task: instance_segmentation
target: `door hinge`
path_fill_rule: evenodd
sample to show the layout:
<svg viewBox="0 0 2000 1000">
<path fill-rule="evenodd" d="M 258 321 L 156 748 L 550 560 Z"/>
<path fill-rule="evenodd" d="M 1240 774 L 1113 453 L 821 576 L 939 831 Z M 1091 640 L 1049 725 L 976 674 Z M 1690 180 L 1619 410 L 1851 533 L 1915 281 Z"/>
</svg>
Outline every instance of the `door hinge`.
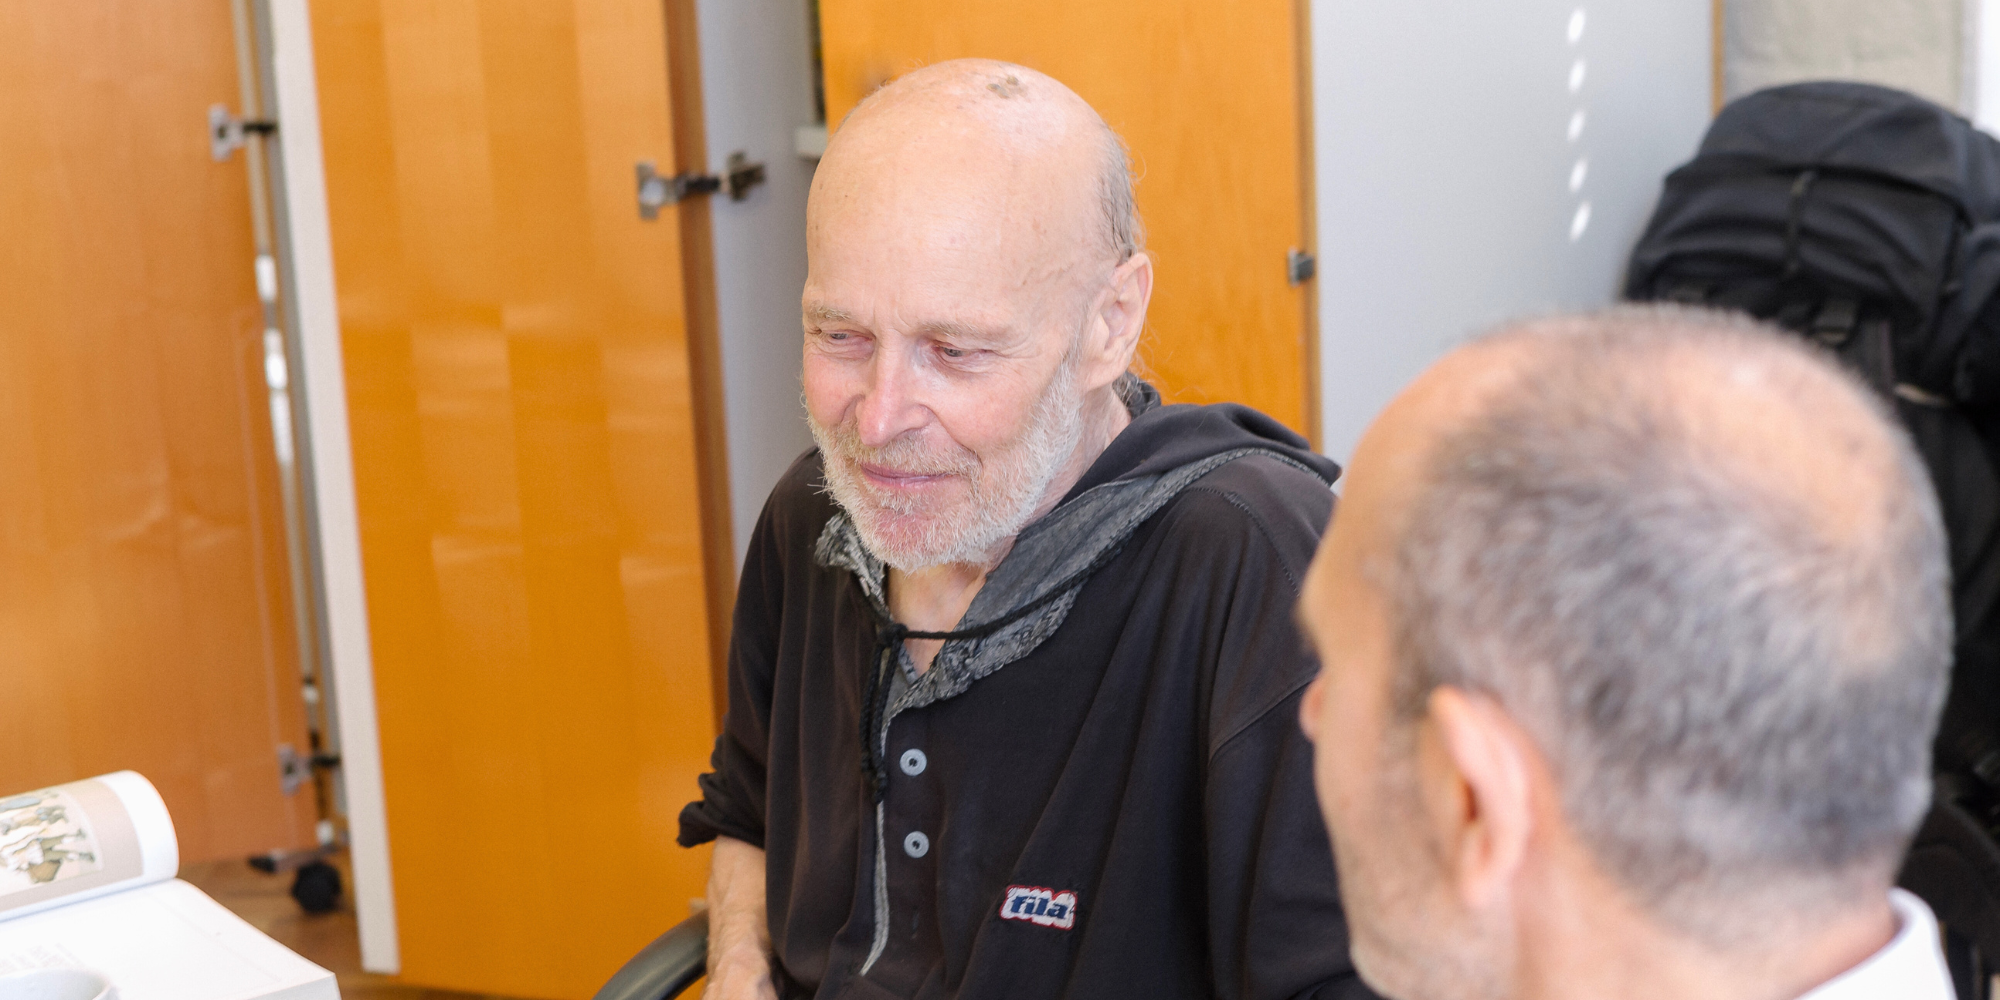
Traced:
<svg viewBox="0 0 2000 1000">
<path fill-rule="evenodd" d="M 310 760 L 301 754 L 290 744 L 280 744 L 277 748 L 282 793 L 288 796 L 296 793 L 311 777 Z"/>
<path fill-rule="evenodd" d="M 749 162 L 745 151 L 736 151 L 729 156 L 722 175 L 685 173 L 669 176 L 660 174 L 652 161 L 641 161 L 636 165 L 638 206 L 641 218 L 648 220 L 656 219 L 661 208 L 694 196 L 723 192 L 735 201 L 743 201 L 748 195 L 749 190 L 766 180 L 765 164 Z"/>
<path fill-rule="evenodd" d="M 329 771 L 339 768 L 342 758 L 337 754 L 315 752 L 309 755 L 301 754 L 293 745 L 286 743 L 277 746 L 281 787 L 284 794 L 291 795 L 311 779 L 315 770 Z"/>
<path fill-rule="evenodd" d="M 1316 258 L 1312 253 L 1295 248 L 1288 251 L 1286 261 L 1286 277 L 1289 285 L 1296 286 L 1313 279 L 1316 274 Z"/>
<path fill-rule="evenodd" d="M 217 104 L 211 106 L 208 112 L 208 133 L 210 141 L 212 159 L 218 162 L 226 161 L 233 151 L 245 145 L 248 134 L 271 135 L 276 129 L 278 124 L 274 120 L 252 119 L 248 120 L 232 116 L 224 105 Z"/>
</svg>

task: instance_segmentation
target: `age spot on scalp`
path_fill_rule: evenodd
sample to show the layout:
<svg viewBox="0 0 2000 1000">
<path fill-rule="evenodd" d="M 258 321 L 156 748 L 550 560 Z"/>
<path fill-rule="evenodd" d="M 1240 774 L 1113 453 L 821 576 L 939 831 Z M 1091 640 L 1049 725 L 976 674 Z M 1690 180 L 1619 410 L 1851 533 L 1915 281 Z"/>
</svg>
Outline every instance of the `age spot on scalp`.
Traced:
<svg viewBox="0 0 2000 1000">
<path fill-rule="evenodd" d="M 1012 98 L 1021 95 L 1024 91 L 1018 76 L 1010 73 L 1002 80 L 987 83 L 987 88 L 997 95 L 1002 98 Z"/>
</svg>

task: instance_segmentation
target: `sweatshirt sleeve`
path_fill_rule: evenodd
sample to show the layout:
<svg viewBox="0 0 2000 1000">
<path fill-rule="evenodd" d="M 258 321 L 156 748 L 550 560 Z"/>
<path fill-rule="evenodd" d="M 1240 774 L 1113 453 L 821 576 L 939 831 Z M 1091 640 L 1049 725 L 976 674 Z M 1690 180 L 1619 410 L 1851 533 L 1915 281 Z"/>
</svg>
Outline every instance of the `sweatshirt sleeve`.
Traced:
<svg viewBox="0 0 2000 1000">
<path fill-rule="evenodd" d="M 1228 864 L 1211 864 L 1209 879 L 1212 901 L 1210 937 L 1218 996 L 1248 1000 L 1299 998 L 1371 1000 L 1376 996 L 1360 981 L 1349 956 L 1347 931 L 1327 834 L 1311 788 L 1311 749 L 1295 722 L 1301 693 L 1294 693 L 1222 748 L 1211 764 L 1208 811 L 1211 858 L 1228 860 Z"/>
<path fill-rule="evenodd" d="M 781 485 L 760 516 L 749 547 L 733 613 L 728 666 L 728 708 L 709 763 L 712 770 L 698 778 L 701 797 L 685 806 L 680 815 L 678 843 L 687 848 L 727 836 L 761 848 L 765 843 L 767 765 L 777 640 L 782 618 L 785 568 L 784 561 L 783 517 L 779 513 Z"/>
<path fill-rule="evenodd" d="M 1299 727 L 1300 698 L 1318 668 L 1294 621 L 1299 588 L 1332 504 L 1322 485 L 1315 497 L 1303 486 L 1274 495 L 1237 495 L 1234 506 L 1243 514 L 1230 531 L 1231 594 L 1218 640 L 1215 685 L 1211 694 L 1210 751 L 1204 791 L 1208 870 L 1210 963 L 1216 996 L 1230 1000 L 1374 999 L 1353 968 L 1330 844 L 1312 783 L 1312 747 Z"/>
</svg>

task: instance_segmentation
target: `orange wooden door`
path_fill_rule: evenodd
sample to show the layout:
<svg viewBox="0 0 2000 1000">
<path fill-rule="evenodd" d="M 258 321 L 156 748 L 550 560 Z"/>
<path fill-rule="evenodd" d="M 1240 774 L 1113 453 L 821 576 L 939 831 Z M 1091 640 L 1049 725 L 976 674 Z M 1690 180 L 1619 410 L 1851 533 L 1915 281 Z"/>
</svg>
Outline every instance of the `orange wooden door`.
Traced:
<svg viewBox="0 0 2000 1000">
<path fill-rule="evenodd" d="M 713 740 L 689 362 L 675 212 L 644 222 L 635 203 L 635 162 L 673 163 L 665 31 L 660 0 L 324 0 L 311 8 L 402 973 L 412 983 L 521 997 L 584 998 L 649 939 L 688 914 L 705 881 L 707 854 L 674 846 L 677 812 L 693 794 Z"/>
<path fill-rule="evenodd" d="M 828 121 L 835 124 L 875 86 L 916 66 L 957 57 L 996 57 L 1048 72 L 1089 101 L 1128 142 L 1140 181 L 1136 193 L 1159 272 L 1142 361 L 1171 402 L 1247 402 L 1300 431 L 1317 430 L 1310 286 L 1291 286 L 1286 271 L 1288 250 L 1311 248 L 1306 80 L 1302 66 L 1307 33 L 1302 0 L 976 0 L 944 4 L 927 0 L 819 0 Z"/>
<path fill-rule="evenodd" d="M 254 281 L 254 244 L 243 155 L 213 163 L 204 129 L 210 104 L 238 107 L 239 89 L 230 0 L 10 0 L 0 4 L 0 348 L 0 791 L 15 791 L 132 767 L 159 787 L 178 829 L 183 862 L 310 844 L 315 813 L 309 788 L 287 798 L 281 790 L 276 745 L 306 746 L 300 672 L 290 615 L 284 522 L 264 389 L 261 308 Z"/>
</svg>

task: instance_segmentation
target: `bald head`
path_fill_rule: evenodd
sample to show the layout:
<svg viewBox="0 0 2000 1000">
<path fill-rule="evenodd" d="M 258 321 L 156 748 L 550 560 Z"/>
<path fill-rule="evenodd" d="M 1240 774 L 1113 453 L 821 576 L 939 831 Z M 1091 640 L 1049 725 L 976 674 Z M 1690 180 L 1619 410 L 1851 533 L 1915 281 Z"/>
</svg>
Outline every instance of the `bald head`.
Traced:
<svg viewBox="0 0 2000 1000">
<path fill-rule="evenodd" d="M 1950 654 L 1951 628 L 1942 529 L 1924 469 L 1874 396 L 1794 337 L 1720 315 L 1669 309 L 1636 309 L 1517 325 L 1459 351 L 1424 376 L 1379 421 L 1355 457 L 1349 505 L 1380 517 L 1366 561 L 1389 606 L 1398 663 L 1392 702 L 1402 718 L 1416 719 L 1439 685 L 1491 695 L 1530 732 L 1558 775 L 1563 813 L 1604 869 L 1666 921 L 1704 935 L 1743 933 L 1742 924 L 1817 893 L 1822 902 L 1886 883 L 1928 800 L 1929 748 Z"/>
<path fill-rule="evenodd" d="M 1011 249 L 1047 268 L 1095 264 L 1107 270 L 1141 250 L 1143 239 L 1136 212 L 1129 163 L 1123 143 L 1090 106 L 1060 82 L 1033 69 L 994 60 L 959 59 L 920 68 L 894 80 L 864 99 L 840 124 L 815 175 L 812 229 L 841 208 L 864 205 L 875 211 L 891 203 L 901 210 L 948 211 L 968 226 L 1018 237 Z"/>
</svg>

